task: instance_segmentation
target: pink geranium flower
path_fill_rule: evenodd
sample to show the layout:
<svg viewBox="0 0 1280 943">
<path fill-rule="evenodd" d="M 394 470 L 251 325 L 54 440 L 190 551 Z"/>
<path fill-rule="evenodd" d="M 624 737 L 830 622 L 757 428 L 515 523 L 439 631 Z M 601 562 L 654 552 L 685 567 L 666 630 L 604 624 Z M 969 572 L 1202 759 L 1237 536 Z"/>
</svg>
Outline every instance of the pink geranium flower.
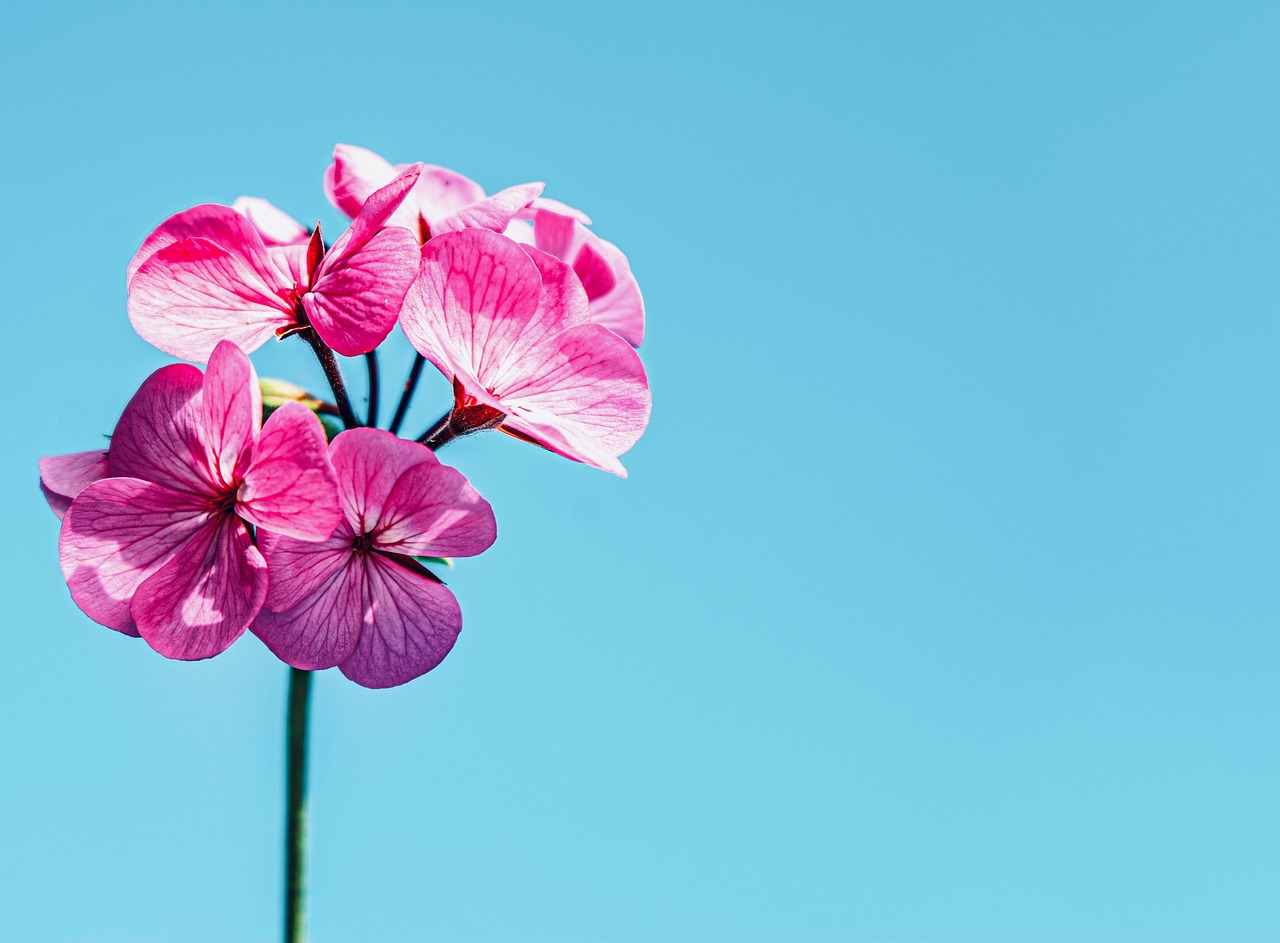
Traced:
<svg viewBox="0 0 1280 943">
<path fill-rule="evenodd" d="M 38 461 L 41 475 L 40 487 L 50 507 L 59 519 L 63 518 L 73 499 L 92 483 L 107 475 L 107 451 L 103 449 L 57 456 L 44 457 Z"/>
<path fill-rule="evenodd" d="M 322 428 L 314 414 L 296 402 L 282 406 L 263 424 L 258 382 L 247 356 L 231 342 L 220 342 L 213 350 L 206 375 L 188 364 L 167 365 L 151 375 L 128 404 L 113 434 L 107 460 L 107 476 L 88 486 L 72 501 L 63 521 L 60 543 L 62 569 L 76 604 L 92 619 L 115 630 L 142 637 L 163 656 L 185 659 L 207 658 L 222 651 L 247 629 L 267 593 L 267 569 L 249 527 L 261 525 L 306 541 L 328 538 L 340 518 L 336 483 Z"/>
<path fill-rule="evenodd" d="M 422 167 L 412 166 L 372 195 L 351 225 L 327 252 L 318 225 L 305 242 L 284 222 L 288 217 L 261 201 L 234 208 L 211 204 L 198 206 L 169 218 L 145 242 L 128 267 L 129 318 L 143 339 L 177 357 L 203 363 L 220 340 L 230 340 L 249 353 L 272 337 L 280 338 L 310 325 L 332 349 L 349 356 L 370 352 L 389 334 L 405 290 L 416 272 L 418 243 L 410 231 L 386 223 L 415 184 Z"/>
<path fill-rule="evenodd" d="M 423 164 L 423 170 L 412 190 L 387 223 L 407 227 L 417 233 L 421 242 L 441 233 L 475 227 L 501 232 L 518 212 L 539 196 L 545 185 L 537 182 L 513 186 L 488 197 L 477 183 L 462 175 L 442 167 Z M 334 148 L 333 162 L 325 173 L 324 184 L 326 193 L 335 207 L 353 219 L 359 214 L 372 194 L 402 172 L 406 165 L 393 165 L 372 151 L 356 146 L 340 144 Z"/>
<path fill-rule="evenodd" d="M 251 628 L 278 657 L 297 668 L 316 669 L 338 666 L 345 675 L 363 686 L 379 688 L 402 684 L 434 668 L 448 654 L 461 628 L 461 614 L 455 597 L 414 558 L 418 556 L 470 556 L 486 550 L 496 538 L 496 526 L 490 506 L 458 471 L 441 464 L 429 449 L 381 430 L 362 428 L 339 433 L 330 446 L 345 516 L 330 539 L 313 544 L 262 529 L 258 540 L 273 575 L 266 602 Z"/>
<path fill-rule="evenodd" d="M 570 208 L 551 206 L 548 200 L 546 205 L 535 205 L 520 212 L 504 231 L 506 235 L 524 244 L 530 244 L 569 264 L 582 282 L 590 304 L 592 320 L 614 331 L 635 347 L 640 346 L 644 339 L 645 316 L 643 299 L 626 257 L 615 245 L 594 234 L 585 224 L 590 222 Z"/>
<path fill-rule="evenodd" d="M 420 272 L 406 295 L 400 317 L 403 330 L 413 346 L 454 382 L 455 408 L 449 421 L 452 435 L 493 427 L 532 441 L 569 458 L 626 476 L 618 457 L 635 443 L 647 425 L 652 399 L 640 359 L 626 341 L 600 324 L 593 323 L 584 288 L 567 264 L 546 253 L 485 230 L 472 229 L 435 237 L 423 247 Z"/>
<path fill-rule="evenodd" d="M 282 246 L 304 245 L 309 242 L 312 234 L 307 228 L 265 199 L 247 196 L 240 196 L 233 203 L 231 207 L 251 222 L 268 248 Z"/>
</svg>

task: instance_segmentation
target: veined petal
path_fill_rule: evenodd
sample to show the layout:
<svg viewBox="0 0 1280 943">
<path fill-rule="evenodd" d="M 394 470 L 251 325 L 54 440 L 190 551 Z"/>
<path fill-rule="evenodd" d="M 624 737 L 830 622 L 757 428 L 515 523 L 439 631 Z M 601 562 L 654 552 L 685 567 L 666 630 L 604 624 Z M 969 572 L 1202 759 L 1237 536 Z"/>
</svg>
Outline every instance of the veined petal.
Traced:
<svg viewBox="0 0 1280 943">
<path fill-rule="evenodd" d="M 574 263 L 575 271 L 579 269 L 579 260 L 588 249 L 593 249 L 609 264 L 613 277 L 613 287 L 603 290 L 603 282 L 596 282 L 596 293 L 587 284 L 589 279 L 579 272 L 589 297 L 592 321 L 604 326 L 620 336 L 635 348 L 642 344 L 645 331 L 645 311 L 642 294 L 625 255 L 612 243 L 594 236 L 583 248 Z"/>
<path fill-rule="evenodd" d="M 514 186 L 461 208 L 439 219 L 428 218 L 433 236 L 443 233 L 471 228 L 479 228 L 501 233 L 520 210 L 524 208 L 543 191 L 545 184 L 536 182 Z"/>
<path fill-rule="evenodd" d="M 216 478 L 208 463 L 208 455 L 201 431 L 204 377 L 198 368 L 185 364 L 173 364 L 161 368 L 147 378 L 126 407 L 113 433 L 108 458 L 108 472 L 113 477 L 134 477 L 205 497 L 216 491 Z"/>
<path fill-rule="evenodd" d="M 413 441 L 402 439 L 386 431 L 369 428 L 359 428 L 341 432 L 330 445 L 329 451 L 338 479 L 340 496 L 346 518 L 355 534 L 366 534 L 378 530 L 381 526 L 388 499 L 396 483 L 407 471 L 420 464 L 436 462 L 435 456 L 428 448 Z"/>
<path fill-rule="evenodd" d="M 412 556 L 466 557 L 478 554 L 489 548 L 496 539 L 496 522 L 490 505 L 458 470 L 441 463 L 429 450 L 430 460 L 413 466 L 401 475 L 385 501 L 379 521 L 375 544 L 376 549 Z"/>
<path fill-rule="evenodd" d="M 193 238 L 171 244 L 154 253 L 140 266 L 130 282 L 128 313 L 132 324 L 143 339 L 173 356 L 204 363 L 218 341 L 229 340 L 250 353 L 276 334 L 276 329 L 296 323 L 293 305 L 281 296 L 294 286 L 281 284 L 280 272 L 262 246 L 260 257 L 251 258 L 206 239 Z"/>
<path fill-rule="evenodd" d="M 55 456 L 44 457 L 39 460 L 41 490 L 54 513 L 61 520 L 74 498 L 80 494 L 87 486 L 107 475 L 107 451 L 100 449 L 91 451 Z"/>
<path fill-rule="evenodd" d="M 210 520 L 205 499 L 135 478 L 106 478 L 88 486 L 72 503 L 63 520 L 59 546 L 62 571 L 75 602 L 93 621 L 130 635 L 138 634 L 129 606 L 137 587 L 184 546 Z"/>
<path fill-rule="evenodd" d="M 144 262 L 161 249 L 188 238 L 205 238 L 229 250 L 252 253 L 261 247 L 261 238 L 254 227 L 245 216 L 231 207 L 215 204 L 202 204 L 173 215 L 153 231 L 130 262 L 127 269 L 127 283 L 131 283 L 135 274 Z"/>
<path fill-rule="evenodd" d="M 404 208 L 411 211 L 415 216 L 420 213 L 429 221 L 444 218 L 485 198 L 484 190 L 480 185 L 461 174 L 443 167 L 424 164 L 424 169 L 410 197 L 405 201 Z"/>
<path fill-rule="evenodd" d="M 370 195 L 351 225 L 333 246 L 329 254 L 336 262 L 345 255 L 359 251 L 366 243 L 387 226 L 392 216 L 406 199 L 418 180 L 423 168 L 423 164 L 415 164 L 397 174 L 393 180 Z"/>
<path fill-rule="evenodd" d="M 225 650 L 242 634 L 259 611 L 267 593 L 267 566 L 242 520 L 230 513 L 209 518 L 169 560 L 139 584 L 129 608 L 141 635 L 155 650 L 169 658 L 193 660 L 211 657 Z"/>
<path fill-rule="evenodd" d="M 452 593 L 444 586 L 409 570 L 375 552 L 365 557 L 365 618 L 355 651 L 338 666 L 348 678 L 366 687 L 383 688 L 402 684 L 427 672 L 440 663 L 452 647 L 461 628 L 461 610 Z"/>
<path fill-rule="evenodd" d="M 233 202 L 232 208 L 246 218 L 255 228 L 267 247 L 306 244 L 310 236 L 309 230 L 283 211 L 264 199 L 242 195 Z"/>
<path fill-rule="evenodd" d="M 311 291 L 302 297 L 303 306 L 311 323 L 327 345 L 345 356 L 355 356 L 372 350 L 384 340 L 394 326 L 406 293 L 418 270 L 419 248 L 416 238 L 406 229 L 391 227 L 379 232 L 353 252 L 340 251 L 337 244 L 321 265 Z"/>
<path fill-rule="evenodd" d="M 217 343 L 210 357 L 204 380 L 202 402 L 204 437 L 209 452 L 210 466 L 218 473 L 221 483 L 229 484 L 234 480 L 237 465 L 247 466 L 261 426 L 262 406 L 260 390 L 256 373 L 249 359 L 239 348 L 228 340 Z"/>
<path fill-rule="evenodd" d="M 278 612 L 287 612 L 316 591 L 347 562 L 352 553 L 354 533 L 348 523 L 343 519 L 331 537 L 320 541 L 303 541 L 260 528 L 257 535 L 257 543 L 268 563 L 272 576 L 264 608 Z"/>
<path fill-rule="evenodd" d="M 334 667 L 351 655 L 355 648 L 365 618 L 365 560 L 355 555 L 348 540 L 342 549 L 334 550 L 326 541 L 323 550 L 313 550 L 321 545 L 281 538 L 261 546 L 270 568 L 273 589 L 278 580 L 298 577 L 285 561 L 296 557 L 312 558 L 311 572 L 324 573 L 319 582 L 305 581 L 312 590 L 280 611 L 270 609 L 271 595 L 250 628 L 277 657 L 296 668 L 318 670 Z"/>
<path fill-rule="evenodd" d="M 272 413 L 264 425 L 237 496 L 237 512 L 249 522 L 276 532 L 305 540 L 321 540 L 330 536 L 341 518 L 336 479 L 323 429 L 316 415 L 299 403 L 286 403 Z"/>
<path fill-rule="evenodd" d="M 324 179 L 324 189 L 331 203 L 341 212 L 353 219 L 358 216 L 365 202 L 373 192 L 389 183 L 396 175 L 397 171 L 390 163 L 372 151 L 352 145 L 337 144 L 333 152 L 333 163 L 327 168 Z"/>
</svg>

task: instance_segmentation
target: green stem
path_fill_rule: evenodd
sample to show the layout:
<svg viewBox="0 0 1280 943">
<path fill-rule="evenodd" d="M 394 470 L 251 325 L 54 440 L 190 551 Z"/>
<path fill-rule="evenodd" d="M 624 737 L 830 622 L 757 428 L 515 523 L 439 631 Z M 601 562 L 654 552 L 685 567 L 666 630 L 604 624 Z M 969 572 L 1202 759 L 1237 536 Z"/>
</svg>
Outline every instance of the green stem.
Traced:
<svg viewBox="0 0 1280 943">
<path fill-rule="evenodd" d="M 333 352 L 319 337 L 314 328 L 308 327 L 299 332 L 300 336 L 311 346 L 320 364 L 332 391 L 340 414 L 346 428 L 355 428 L 361 424 L 354 411 L 343 379 L 340 367 Z"/>
<path fill-rule="evenodd" d="M 307 832 L 307 752 L 309 700 L 311 672 L 290 667 L 287 724 L 286 840 L 285 845 L 286 870 L 284 943 L 303 943 L 305 936 L 305 907 Z"/>
</svg>

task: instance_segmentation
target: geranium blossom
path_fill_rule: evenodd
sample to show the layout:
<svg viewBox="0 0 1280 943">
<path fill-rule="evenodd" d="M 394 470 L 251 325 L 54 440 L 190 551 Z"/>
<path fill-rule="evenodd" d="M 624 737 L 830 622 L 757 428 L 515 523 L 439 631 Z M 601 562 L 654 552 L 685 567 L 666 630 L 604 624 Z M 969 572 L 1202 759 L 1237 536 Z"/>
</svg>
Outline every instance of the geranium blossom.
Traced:
<svg viewBox="0 0 1280 943">
<path fill-rule="evenodd" d="M 584 287 L 568 265 L 549 254 L 485 230 L 471 229 L 435 237 L 423 247 L 420 273 L 406 295 L 401 314 L 402 329 L 414 347 L 455 383 L 455 407 L 452 420 L 455 434 L 493 425 L 575 460 L 626 477 L 618 457 L 634 444 L 648 423 L 651 397 L 644 369 L 634 350 L 618 335 L 592 320 Z"/>
<path fill-rule="evenodd" d="M 184 659 L 206 658 L 221 652 L 248 628 L 267 593 L 267 569 L 248 526 L 258 525 L 302 539 L 317 540 L 330 536 L 340 517 L 335 479 L 319 420 L 296 402 L 281 406 L 264 425 L 258 382 L 247 356 L 231 342 L 222 342 L 213 350 L 206 375 L 186 364 L 169 365 L 151 374 L 127 406 L 113 434 L 107 459 L 108 476 L 84 488 L 65 513 L 60 543 L 62 569 L 76 604 L 95 621 L 121 632 L 141 636 L 162 655 Z"/>
<path fill-rule="evenodd" d="M 232 208 L 243 215 L 253 224 L 267 247 L 299 245 L 305 245 L 311 238 L 311 232 L 297 221 L 265 199 L 247 196 L 241 196 L 232 203 Z"/>
<path fill-rule="evenodd" d="M 429 449 L 376 429 L 355 429 L 338 434 L 330 446 L 345 517 L 328 540 L 310 543 L 261 529 L 258 542 L 273 575 L 266 602 L 252 629 L 279 658 L 296 667 L 315 670 L 337 665 L 347 677 L 367 687 L 387 687 L 404 683 L 436 667 L 452 647 L 461 627 L 461 614 L 455 596 L 417 562 L 415 556 L 471 556 L 486 550 L 495 540 L 496 528 L 491 508 L 459 472 L 440 463 Z"/>
<path fill-rule="evenodd" d="M 256 203 L 242 204 L 243 211 L 208 203 L 170 217 L 144 243 L 128 268 L 129 318 L 142 338 L 176 357 L 203 363 L 219 340 L 230 340 L 249 353 L 272 337 L 281 337 L 310 325 L 330 348 L 350 357 L 376 348 L 392 329 L 403 294 L 416 270 L 418 242 L 410 231 L 386 223 L 416 182 L 421 168 L 414 165 L 396 177 L 369 198 L 351 225 L 327 252 L 318 226 L 305 242 L 277 244 L 277 238 L 291 238 L 285 214 Z M 258 227 L 272 234 L 267 242 Z"/>
<path fill-rule="evenodd" d="M 645 323 L 643 298 L 626 257 L 614 244 L 603 239 L 588 229 L 582 216 L 569 208 L 536 205 L 521 211 L 505 230 L 506 235 L 522 243 L 531 245 L 568 263 L 582 283 L 590 304 L 592 320 L 617 333 L 636 348 L 643 342 Z"/>
<path fill-rule="evenodd" d="M 423 164 L 423 170 L 412 190 L 387 223 L 411 228 L 423 243 L 433 235 L 468 228 L 482 228 L 501 232 L 519 211 L 540 195 L 545 185 L 539 182 L 516 185 L 487 197 L 480 185 L 460 174 L 442 167 Z M 326 194 L 337 209 L 353 218 L 360 214 L 370 196 L 404 170 L 405 165 L 393 165 L 372 151 L 351 145 L 338 144 L 334 149 L 333 162 L 326 171 L 324 181 Z"/>
<path fill-rule="evenodd" d="M 92 483 L 107 475 L 107 450 L 94 450 L 85 452 L 40 458 L 39 462 L 41 490 L 54 513 L 61 519 L 74 498 Z"/>
</svg>

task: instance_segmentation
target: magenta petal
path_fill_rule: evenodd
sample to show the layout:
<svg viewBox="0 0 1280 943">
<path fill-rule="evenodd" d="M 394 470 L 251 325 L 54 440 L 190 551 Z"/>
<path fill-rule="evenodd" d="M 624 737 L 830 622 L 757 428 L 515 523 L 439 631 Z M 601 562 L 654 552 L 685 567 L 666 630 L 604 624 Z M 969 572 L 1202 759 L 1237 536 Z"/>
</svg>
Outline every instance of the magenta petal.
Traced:
<svg viewBox="0 0 1280 943">
<path fill-rule="evenodd" d="M 486 229 L 500 234 L 515 216 L 543 191 L 545 184 L 538 182 L 511 187 L 471 204 L 438 220 L 431 220 L 432 235 L 437 235 L 441 233 L 472 228 Z"/>
<path fill-rule="evenodd" d="M 146 379 L 126 407 L 113 433 L 108 458 L 108 473 L 114 477 L 134 477 L 203 496 L 211 492 L 215 478 L 209 467 L 207 451 L 201 434 L 203 375 L 198 368 L 185 364 L 173 364 L 159 369 Z"/>
<path fill-rule="evenodd" d="M 161 249 L 180 241 L 191 238 L 204 238 L 230 249 L 251 242 L 257 234 L 253 224 L 233 208 L 216 204 L 202 204 L 176 214 L 165 221 L 148 237 L 127 267 L 127 282 L 131 283 L 135 274 L 144 262 Z"/>
<path fill-rule="evenodd" d="M 550 198 L 540 196 L 532 201 L 529 208 L 534 211 L 543 210 L 562 216 L 572 218 L 585 225 L 590 225 L 593 220 L 583 212 L 560 201 Z"/>
<path fill-rule="evenodd" d="M 589 243 L 609 265 L 613 273 L 614 287 L 594 294 L 588 287 L 592 320 L 613 331 L 634 347 L 640 346 L 644 339 L 645 327 L 645 309 L 640 289 L 624 254 L 614 245 L 606 240 L 596 237 Z M 579 266 L 575 259 L 575 270 Z"/>
<path fill-rule="evenodd" d="M 256 251 L 250 255 L 201 238 L 183 240 L 157 251 L 141 265 L 130 282 L 128 312 L 131 323 L 143 339 L 173 356 L 203 363 L 219 340 L 230 340 L 249 353 L 274 336 L 277 329 L 295 323 L 294 307 L 281 294 L 293 287 L 282 283 L 281 274 L 255 233 Z"/>
<path fill-rule="evenodd" d="M 398 480 L 409 470 L 420 464 L 437 462 L 433 453 L 426 447 L 410 440 L 401 439 L 387 431 L 368 428 L 359 428 L 341 432 L 330 445 L 330 455 L 340 484 L 339 491 L 345 515 L 355 533 L 365 534 L 377 530 L 381 524 L 387 500 Z"/>
<path fill-rule="evenodd" d="M 347 522 L 342 520 L 330 538 L 318 541 L 299 540 L 262 529 L 257 532 L 257 543 L 267 562 L 272 576 L 264 608 L 279 612 L 285 612 L 319 589 L 352 555 L 354 534 Z"/>
<path fill-rule="evenodd" d="M 439 166 L 426 165 L 412 195 L 406 202 L 405 207 L 412 208 L 415 214 L 420 213 L 430 221 L 444 218 L 471 204 L 481 201 L 485 196 L 483 187 L 463 175 Z"/>
<path fill-rule="evenodd" d="M 304 540 L 322 540 L 332 534 L 341 517 L 336 480 L 323 428 L 315 415 L 300 403 L 287 403 L 272 413 L 265 423 L 237 496 L 237 510 L 249 523 Z"/>
<path fill-rule="evenodd" d="M 230 513 L 209 520 L 162 566 L 139 584 L 129 609 L 143 638 L 157 651 L 169 658 L 193 660 L 211 657 L 225 650 L 243 633 L 260 609 L 267 593 L 267 568 L 243 521 Z"/>
<path fill-rule="evenodd" d="M 423 168 L 423 164 L 415 164 L 398 174 L 393 180 L 370 195 L 352 224 L 331 250 L 333 255 L 339 257 L 346 253 L 355 253 L 387 225 L 392 216 L 405 200 L 418 180 Z"/>
<path fill-rule="evenodd" d="M 372 350 L 384 340 L 394 326 L 407 290 L 418 271 L 419 247 L 416 239 L 407 229 L 392 227 L 379 232 L 354 252 L 346 253 L 341 243 L 327 256 L 318 273 L 311 292 L 303 296 L 303 306 L 311 323 L 327 345 L 345 356 L 355 356 Z"/>
<path fill-rule="evenodd" d="M 61 519 L 74 498 L 80 494 L 87 486 L 107 475 L 107 453 L 104 449 L 92 451 L 45 457 L 39 460 L 41 490 L 54 513 Z"/>
<path fill-rule="evenodd" d="M 324 186 L 326 194 L 333 205 L 350 218 L 358 216 L 365 202 L 373 192 L 389 183 L 396 175 L 396 170 L 390 163 L 372 151 L 352 145 L 340 144 L 334 147 L 332 163 L 325 173 Z"/>
<path fill-rule="evenodd" d="M 229 484 L 234 480 L 238 462 L 247 465 L 261 426 L 262 404 L 257 375 L 248 357 L 231 342 L 221 341 L 210 356 L 203 387 L 203 419 L 204 437 L 209 450 L 210 464 L 218 473 L 221 483 Z"/>
<path fill-rule="evenodd" d="M 403 473 L 386 499 L 379 520 L 375 543 L 377 549 L 412 556 L 464 557 L 478 554 L 489 548 L 496 540 L 496 522 L 490 505 L 458 470 L 440 463 L 432 452 L 430 460 L 416 465 Z"/>
<path fill-rule="evenodd" d="M 461 611 L 452 593 L 442 585 L 410 571 L 375 553 L 364 557 L 366 586 L 365 621 L 355 651 L 339 665 L 342 673 L 357 683 L 370 688 L 383 688 L 402 684 L 427 672 L 440 663 L 452 647 L 461 628 Z"/>
<path fill-rule="evenodd" d="M 309 230 L 267 200 L 254 197 L 242 196 L 233 201 L 232 208 L 249 220 L 261 237 L 266 247 L 306 244 L 310 235 Z"/>
<path fill-rule="evenodd" d="M 61 568 L 76 604 L 94 621 L 127 634 L 138 635 L 130 610 L 130 602 L 139 584 L 174 555 L 208 521 L 207 502 L 199 496 L 179 492 L 135 478 L 106 478 L 87 487 L 72 503 L 64 519 L 60 539 Z"/>
<path fill-rule="evenodd" d="M 341 549 L 335 550 L 325 542 L 323 551 L 311 549 L 323 546 L 284 538 L 263 548 L 271 573 L 272 587 L 280 580 L 298 579 L 298 574 L 285 562 L 291 556 L 313 558 L 311 571 L 322 571 L 325 575 L 317 582 L 304 582 L 312 592 L 291 602 L 287 609 L 277 612 L 270 609 L 271 595 L 250 628 L 277 657 L 294 667 L 309 670 L 317 670 L 334 667 L 353 653 L 364 621 L 365 561 L 352 553 L 349 534 Z"/>
</svg>

